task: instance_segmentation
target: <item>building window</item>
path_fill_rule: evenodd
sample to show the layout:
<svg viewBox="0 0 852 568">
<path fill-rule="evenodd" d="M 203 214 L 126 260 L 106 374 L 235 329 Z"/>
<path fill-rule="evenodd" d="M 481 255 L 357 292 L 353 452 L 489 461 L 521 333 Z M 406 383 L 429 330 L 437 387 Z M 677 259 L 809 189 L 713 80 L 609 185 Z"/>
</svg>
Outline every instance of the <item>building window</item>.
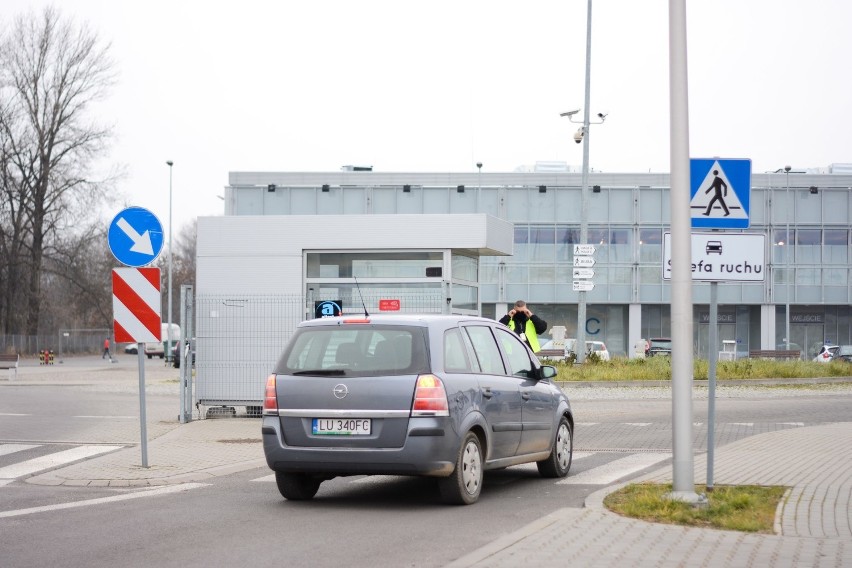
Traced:
<svg viewBox="0 0 852 568">
<path fill-rule="evenodd" d="M 350 278 L 354 277 L 371 278 L 426 278 L 426 268 L 443 267 L 443 253 L 439 251 L 431 252 L 420 252 L 412 251 L 401 253 L 382 252 L 368 253 L 307 253 L 307 278 Z"/>
</svg>

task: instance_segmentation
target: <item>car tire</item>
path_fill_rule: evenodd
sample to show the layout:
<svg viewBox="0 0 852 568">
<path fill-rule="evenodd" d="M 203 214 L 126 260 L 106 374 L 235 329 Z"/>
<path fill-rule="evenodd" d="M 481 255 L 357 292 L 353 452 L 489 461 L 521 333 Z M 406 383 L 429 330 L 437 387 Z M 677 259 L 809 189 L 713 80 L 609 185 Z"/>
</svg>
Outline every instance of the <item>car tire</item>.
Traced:
<svg viewBox="0 0 852 568">
<path fill-rule="evenodd" d="M 469 505 L 475 503 L 478 499 L 481 491 L 483 478 L 483 460 L 480 440 L 474 432 L 468 432 L 463 440 L 457 457 L 454 471 L 450 476 L 439 480 L 439 488 L 444 503 L 460 505 Z"/>
<path fill-rule="evenodd" d="M 277 486 L 282 496 L 288 500 L 310 500 L 315 496 L 322 481 L 303 473 L 297 473 L 275 472 Z"/>
<path fill-rule="evenodd" d="M 151 355 L 147 355 L 147 357 L 150 361 L 151 360 L 153 356 Z"/>
<path fill-rule="evenodd" d="M 536 462 L 540 475 L 547 478 L 558 478 L 565 477 L 568 473 L 571 467 L 573 451 L 573 434 L 570 423 L 564 415 L 560 420 L 554 439 L 553 447 L 550 455 L 544 460 Z"/>
</svg>

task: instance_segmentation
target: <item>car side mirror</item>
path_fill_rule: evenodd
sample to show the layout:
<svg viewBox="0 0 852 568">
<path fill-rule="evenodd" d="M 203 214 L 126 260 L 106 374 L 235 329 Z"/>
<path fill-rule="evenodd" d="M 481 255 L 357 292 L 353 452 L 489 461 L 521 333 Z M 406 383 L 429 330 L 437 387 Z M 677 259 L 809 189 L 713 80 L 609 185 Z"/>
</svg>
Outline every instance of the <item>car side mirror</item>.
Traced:
<svg viewBox="0 0 852 568">
<path fill-rule="evenodd" d="M 540 368 L 539 375 L 540 379 L 548 379 L 556 377 L 558 375 L 558 371 L 555 366 L 548 365 L 544 365 Z"/>
</svg>

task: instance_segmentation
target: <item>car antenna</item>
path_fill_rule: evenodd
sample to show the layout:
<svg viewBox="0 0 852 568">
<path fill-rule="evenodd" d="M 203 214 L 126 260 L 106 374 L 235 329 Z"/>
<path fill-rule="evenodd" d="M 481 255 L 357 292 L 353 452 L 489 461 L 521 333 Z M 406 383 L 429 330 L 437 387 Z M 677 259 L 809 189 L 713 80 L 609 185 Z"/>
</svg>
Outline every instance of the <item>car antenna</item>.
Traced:
<svg viewBox="0 0 852 568">
<path fill-rule="evenodd" d="M 361 292 L 359 283 L 353 273 L 353 278 L 355 281 L 362 303 L 362 305 L 364 309 L 364 314 L 365 318 L 369 318 L 369 315 Z"/>
</svg>

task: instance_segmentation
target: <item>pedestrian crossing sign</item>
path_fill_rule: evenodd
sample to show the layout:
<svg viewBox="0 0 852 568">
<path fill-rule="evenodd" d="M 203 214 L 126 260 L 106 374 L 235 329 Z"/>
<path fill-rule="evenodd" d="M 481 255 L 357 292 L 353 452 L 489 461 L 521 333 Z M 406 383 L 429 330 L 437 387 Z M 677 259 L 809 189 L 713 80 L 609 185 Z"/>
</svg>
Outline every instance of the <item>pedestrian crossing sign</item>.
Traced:
<svg viewBox="0 0 852 568">
<path fill-rule="evenodd" d="M 749 228 L 750 217 L 751 159 L 726 159 L 690 159 L 690 207 L 692 228 L 737 229 Z"/>
</svg>

